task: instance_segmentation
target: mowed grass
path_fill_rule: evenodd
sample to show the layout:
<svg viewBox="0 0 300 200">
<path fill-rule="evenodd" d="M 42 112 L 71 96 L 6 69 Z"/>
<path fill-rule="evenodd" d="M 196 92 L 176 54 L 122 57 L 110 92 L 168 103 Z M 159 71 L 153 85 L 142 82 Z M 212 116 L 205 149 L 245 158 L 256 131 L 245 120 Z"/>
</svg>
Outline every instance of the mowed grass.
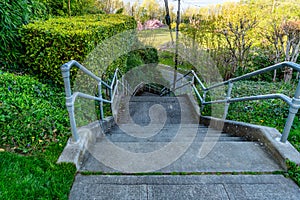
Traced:
<svg viewBox="0 0 300 200">
<path fill-rule="evenodd" d="M 160 29 L 147 30 L 143 30 L 138 32 L 138 37 L 141 42 L 145 44 L 159 49 L 161 46 L 167 43 L 171 42 L 171 37 L 170 32 L 168 28 L 158 28 Z M 175 33 L 176 32 L 172 31 L 172 35 L 174 40 L 175 40 Z"/>
<path fill-rule="evenodd" d="M 30 156 L 24 156 L 9 152 L 0 152 L 0 199 L 68 199 L 69 192 L 73 182 L 76 169 L 74 165 L 70 164 L 55 164 L 56 156 L 50 157 L 58 152 L 54 150 L 49 156 L 42 155 Z"/>
</svg>

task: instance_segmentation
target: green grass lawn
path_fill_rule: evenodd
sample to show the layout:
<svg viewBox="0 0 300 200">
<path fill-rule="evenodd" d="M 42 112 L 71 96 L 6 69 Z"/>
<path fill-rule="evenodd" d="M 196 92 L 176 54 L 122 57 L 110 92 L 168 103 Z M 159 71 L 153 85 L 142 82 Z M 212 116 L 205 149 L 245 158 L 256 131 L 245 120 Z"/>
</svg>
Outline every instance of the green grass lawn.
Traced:
<svg viewBox="0 0 300 200">
<path fill-rule="evenodd" d="M 9 152 L 0 152 L 0 199 L 68 199 L 69 192 L 71 188 L 76 170 L 75 166 L 71 164 L 55 164 L 57 156 L 52 157 L 43 155 L 25 156 Z M 53 150 L 53 155 L 61 152 Z"/>
<path fill-rule="evenodd" d="M 152 46 L 156 48 L 160 48 L 161 45 L 171 42 L 171 37 L 170 32 L 168 28 L 161 28 L 159 29 L 147 30 L 143 30 L 138 32 L 138 37 L 140 41 L 147 45 Z M 173 30 L 172 33 L 173 39 L 175 39 L 175 33 Z"/>
</svg>

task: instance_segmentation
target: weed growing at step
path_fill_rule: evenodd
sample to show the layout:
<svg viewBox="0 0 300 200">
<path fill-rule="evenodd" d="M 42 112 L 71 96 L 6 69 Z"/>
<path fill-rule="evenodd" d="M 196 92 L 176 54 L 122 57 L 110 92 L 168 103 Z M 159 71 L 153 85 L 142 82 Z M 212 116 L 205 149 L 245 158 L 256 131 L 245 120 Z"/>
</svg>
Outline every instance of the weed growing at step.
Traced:
<svg viewBox="0 0 300 200">
<path fill-rule="evenodd" d="M 292 179 L 300 186 L 300 166 L 290 161 L 287 161 L 288 171 L 287 175 Z"/>
</svg>

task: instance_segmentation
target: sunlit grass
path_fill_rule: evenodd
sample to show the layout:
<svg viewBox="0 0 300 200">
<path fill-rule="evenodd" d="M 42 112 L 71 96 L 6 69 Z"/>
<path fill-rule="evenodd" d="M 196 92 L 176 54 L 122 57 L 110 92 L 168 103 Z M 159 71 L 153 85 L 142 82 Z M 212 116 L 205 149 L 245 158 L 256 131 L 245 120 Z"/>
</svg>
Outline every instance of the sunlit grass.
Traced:
<svg viewBox="0 0 300 200">
<path fill-rule="evenodd" d="M 165 28 L 158 28 L 160 29 L 147 30 L 143 30 L 138 32 L 138 37 L 140 41 L 147 45 L 152 46 L 159 49 L 161 46 L 172 41 L 169 29 Z M 173 38 L 175 38 L 175 33 L 173 30 L 172 33 Z"/>
</svg>

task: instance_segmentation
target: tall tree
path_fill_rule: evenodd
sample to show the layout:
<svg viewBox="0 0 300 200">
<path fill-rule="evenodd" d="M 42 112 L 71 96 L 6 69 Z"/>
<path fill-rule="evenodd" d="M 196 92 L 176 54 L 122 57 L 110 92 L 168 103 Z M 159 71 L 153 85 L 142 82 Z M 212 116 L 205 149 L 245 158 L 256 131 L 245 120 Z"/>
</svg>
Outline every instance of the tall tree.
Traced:
<svg viewBox="0 0 300 200">
<path fill-rule="evenodd" d="M 146 12 L 148 17 L 150 18 L 148 19 L 155 19 L 160 18 L 160 17 L 162 14 L 162 9 L 161 11 L 159 3 L 155 0 L 144 0 L 141 5 L 141 8 L 145 9 Z"/>
<path fill-rule="evenodd" d="M 244 70 L 246 66 L 246 63 L 249 51 L 253 44 L 253 40 L 250 33 L 254 30 L 258 23 L 258 19 L 250 13 L 248 7 L 244 5 L 238 5 L 236 4 L 233 6 L 229 4 L 229 7 L 226 7 L 222 12 L 222 16 L 220 17 L 221 25 L 221 33 L 225 38 L 232 62 L 232 67 L 230 72 L 232 76 L 239 66 Z"/>
<path fill-rule="evenodd" d="M 283 32 L 286 36 L 286 44 L 281 46 L 285 47 L 286 48 L 282 50 L 285 52 L 285 60 L 287 61 L 296 62 L 299 55 L 300 39 L 300 20 L 295 20 L 297 21 L 291 21 L 283 22 L 282 26 L 281 27 Z M 291 68 L 286 68 L 284 72 L 284 80 L 285 82 L 289 82 L 292 78 L 293 69 Z M 298 73 L 297 76 L 299 75 Z"/>
<path fill-rule="evenodd" d="M 96 5 L 96 6 L 102 10 L 106 13 L 108 14 L 113 13 L 117 10 L 125 6 L 124 5 L 124 4 L 122 0 L 97 0 Z"/>
</svg>

